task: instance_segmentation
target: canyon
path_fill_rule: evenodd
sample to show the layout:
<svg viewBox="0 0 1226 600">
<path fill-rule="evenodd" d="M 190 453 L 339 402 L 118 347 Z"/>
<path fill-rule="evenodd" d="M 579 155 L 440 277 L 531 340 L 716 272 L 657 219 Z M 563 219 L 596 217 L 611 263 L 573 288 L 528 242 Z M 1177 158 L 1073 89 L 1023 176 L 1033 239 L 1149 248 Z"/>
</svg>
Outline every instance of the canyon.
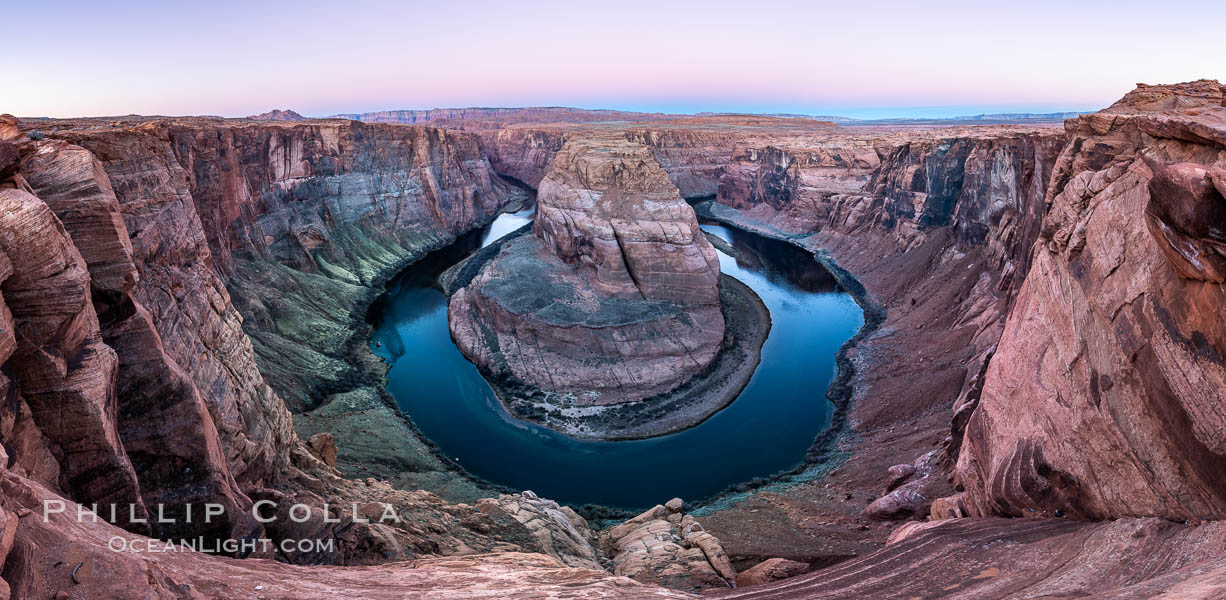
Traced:
<svg viewBox="0 0 1226 600">
<path fill-rule="evenodd" d="M 1226 88 L 1213 80 L 1140 87 L 1109 108 L 1056 123 L 856 126 L 796 117 L 650 114 L 551 108 L 403 111 L 301 120 L 289 110 L 239 120 L 197 117 L 34 120 L 0 117 L 0 385 L 4 390 L 0 462 L 0 598 L 97 597 L 220 598 L 406 597 L 755 598 L 886 597 L 1218 597 L 1226 586 L 1223 467 L 1226 456 L 1226 332 L 1220 318 L 1226 297 Z M 674 499 L 637 514 L 602 515 L 482 481 L 439 452 L 400 411 L 384 385 L 388 367 L 368 347 L 368 312 L 398 273 L 471 231 L 534 201 L 534 225 L 473 254 L 444 286 L 455 344 L 490 377 L 618 405 L 669 392 L 702 375 L 726 346 L 727 282 L 699 220 L 787 243 L 813 256 L 864 310 L 864 327 L 838 352 L 831 423 L 793 469 L 710 498 Z M 139 553 L 112 552 L 108 542 L 182 538 L 334 541 L 325 552 Z M 143 518 L 207 502 L 225 506 L 224 517 L 206 524 Z M 114 503 L 134 508 L 115 523 L 74 520 L 75 506 Z M 311 506 L 315 517 L 300 522 L 287 518 L 293 505 Z M 62 501 L 66 512 L 43 518 L 46 501 Z M 388 504 L 399 519 L 377 519 Z"/>
</svg>

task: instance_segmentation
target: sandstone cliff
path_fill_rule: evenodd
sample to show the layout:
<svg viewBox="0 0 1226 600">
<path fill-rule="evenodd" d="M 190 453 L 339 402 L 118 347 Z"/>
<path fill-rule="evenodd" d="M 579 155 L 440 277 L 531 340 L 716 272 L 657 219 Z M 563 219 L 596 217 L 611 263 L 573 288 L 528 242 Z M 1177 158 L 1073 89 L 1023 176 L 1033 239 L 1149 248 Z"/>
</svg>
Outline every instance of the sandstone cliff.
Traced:
<svg viewBox="0 0 1226 600">
<path fill-rule="evenodd" d="M 1222 85 L 1205 81 L 1174 86 L 1141 86 L 1108 109 L 1067 122 L 1070 142 L 1061 155 L 1047 195 L 1049 214 L 997 351 L 985 375 L 982 395 L 967 426 L 956 471 L 967 513 L 1019 515 L 1032 510 L 1094 518 L 1147 515 L 1178 519 L 1223 518 L 1226 514 L 1226 482 L 1220 476 L 1226 466 L 1226 334 L 1220 313 L 1226 299 L 1221 284 L 1226 235 L 1226 112 Z"/>
<path fill-rule="evenodd" d="M 281 556 L 295 562 L 360 563 L 426 553 L 495 548 L 545 550 L 570 524 L 546 518 L 533 531 L 499 507 L 480 513 L 424 492 L 406 495 L 384 484 L 347 482 L 298 442 L 283 402 L 261 379 L 262 370 L 284 375 L 283 384 L 309 398 L 318 393 L 303 376 L 317 375 L 290 357 L 269 352 L 258 362 L 247 335 L 302 336 L 306 352 L 345 354 L 327 337 L 300 327 L 293 319 L 340 320 L 361 349 L 364 329 L 354 325 L 382 282 L 404 264 L 490 218 L 516 194 L 490 174 L 473 138 L 432 130 L 336 123 L 334 129 L 316 126 L 251 126 L 213 120 L 120 122 L 94 128 L 55 123 L 53 138 L 18 142 L 18 173 L 1 185 L 6 205 L 4 298 L 13 320 L 6 346 L 5 383 L 9 399 L 0 430 L 22 486 L 33 480 L 73 500 L 135 506 L 130 518 L 141 518 L 154 505 L 175 524 L 117 522 L 159 537 L 334 539 L 337 547 L 327 552 Z M 290 503 L 387 502 L 435 528 L 427 530 L 315 519 L 296 524 L 285 516 L 267 527 L 256 524 L 250 513 L 253 500 L 270 500 L 283 512 Z M 185 526 L 184 507 L 210 502 L 225 506 L 225 518 Z M 29 559 L 41 555 L 32 532 L 18 528 L 13 544 Z M 389 409 L 382 425 L 406 439 L 412 431 Z M 420 467 L 426 473 L 450 472 L 441 461 Z M 471 528 L 436 525 L 452 520 L 474 520 Z M 581 539 L 573 552 L 591 554 L 590 542 Z M 375 369 L 378 365 L 357 361 L 353 368 Z"/>
<path fill-rule="evenodd" d="M 809 458 L 818 473 L 838 451 L 850 454 L 834 474 L 780 489 L 768 488 L 706 521 L 736 561 L 750 562 L 778 556 L 820 565 L 870 550 L 883 532 L 865 518 L 927 516 L 930 502 L 954 491 L 941 471 L 888 486 L 891 466 L 910 466 L 944 441 L 953 422 L 964 423 L 970 411 L 951 416 L 951 409 L 960 399 L 977 397 L 984 366 L 995 349 L 1031 243 L 1040 230 L 1045 187 L 1065 138 L 1059 129 L 999 127 L 989 129 L 960 127 L 931 130 L 860 129 L 777 140 L 761 145 L 746 143 L 724 169 L 713 216 L 807 248 L 840 275 L 840 282 L 859 295 L 866 308 L 866 330 L 840 358 L 840 378 L 829 391 L 836 404 L 835 431 L 845 422 L 856 436 L 814 446 Z M 819 546 L 805 542 L 813 536 L 824 540 Z M 871 511 L 865 508 L 886 495 Z"/>
</svg>

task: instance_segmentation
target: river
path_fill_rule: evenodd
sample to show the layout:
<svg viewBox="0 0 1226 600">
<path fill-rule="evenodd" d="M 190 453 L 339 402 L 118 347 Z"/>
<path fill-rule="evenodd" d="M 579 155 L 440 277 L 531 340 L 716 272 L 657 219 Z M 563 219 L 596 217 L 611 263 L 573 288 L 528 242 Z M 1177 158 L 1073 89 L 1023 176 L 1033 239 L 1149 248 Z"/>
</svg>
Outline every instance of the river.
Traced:
<svg viewBox="0 0 1226 600">
<path fill-rule="evenodd" d="M 644 440 L 605 442 L 577 440 L 509 416 L 477 369 L 457 349 L 448 333 L 446 296 L 433 284 L 439 273 L 473 251 L 530 222 L 531 210 L 500 216 L 494 223 L 419 261 L 394 280 L 376 315 L 370 348 L 390 365 L 387 387 L 402 409 L 443 454 L 485 480 L 575 505 L 595 504 L 628 509 L 645 508 L 677 496 L 689 501 L 703 500 L 736 484 L 797 467 L 817 435 L 829 425 L 833 406 L 824 395 L 836 372 L 835 353 L 863 324 L 863 312 L 850 296 L 838 289 L 833 278 L 809 254 L 788 244 L 714 224 L 703 223 L 702 228 L 731 242 L 741 260 L 719 251 L 721 270 L 750 286 L 770 309 L 773 325 L 762 351 L 762 360 L 748 385 L 731 405 L 695 427 L 674 434 Z"/>
</svg>

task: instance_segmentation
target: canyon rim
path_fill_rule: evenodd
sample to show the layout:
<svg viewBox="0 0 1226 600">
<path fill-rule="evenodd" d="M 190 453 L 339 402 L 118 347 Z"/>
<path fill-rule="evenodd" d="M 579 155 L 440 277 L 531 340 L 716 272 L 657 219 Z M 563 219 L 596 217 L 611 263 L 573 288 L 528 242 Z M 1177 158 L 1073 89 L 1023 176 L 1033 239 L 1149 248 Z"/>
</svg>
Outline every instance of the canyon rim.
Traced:
<svg viewBox="0 0 1226 600">
<path fill-rule="evenodd" d="M 517 17 L 480 5 L 462 26 L 435 6 L 364 5 L 349 16 L 368 33 L 336 32 L 336 48 L 283 53 L 285 74 L 253 66 L 277 54 L 264 27 L 313 32 L 325 15 L 272 2 L 229 20 L 132 4 L 94 19 L 125 19 L 193 41 L 234 26 L 252 38 L 202 58 L 199 44 L 152 89 L 158 33 L 73 56 L 109 79 L 53 64 L 82 38 L 80 14 L 62 22 L 63 48 L 28 43 L 0 100 L 0 599 L 169 598 L 1226 598 L 1226 85 L 1157 49 L 1151 62 L 1132 61 L 1149 83 L 1106 86 L 1093 102 L 1071 95 L 1066 62 L 1087 60 L 1085 45 L 1133 40 L 1129 19 L 1050 49 L 1035 50 L 1036 74 L 996 42 L 957 62 L 883 21 L 881 43 L 891 57 L 928 56 L 929 76 L 897 74 L 869 47 L 855 59 L 866 76 L 898 79 L 888 93 L 836 63 L 835 41 L 864 33 L 861 9 L 830 4 L 831 42 L 791 36 L 815 12 L 799 4 L 771 17 L 736 6 L 709 16 L 774 58 L 749 60 L 727 40 L 679 30 L 652 51 L 627 42 L 627 29 L 658 32 L 645 17 L 588 13 L 582 41 L 558 7 L 521 7 Z M 988 10 L 971 16 L 948 5 L 941 18 L 1009 36 L 1025 26 Z M 983 57 L 1034 89 L 973 80 Z M 397 22 L 405 48 L 438 42 L 426 62 L 387 41 Z M 1113 62 L 1077 81 L 1088 89 L 1126 69 Z M 625 6 L 628 14 L 677 17 L 676 6 Z M 533 22 L 536 47 L 505 26 Z M 692 61 L 698 85 L 663 50 Z M 22 24 L 40 22 L 36 7 L 20 7 Z M 522 108 L 395 108 L 484 104 Z M 797 74 L 821 67 L 825 84 Z M 1068 34 L 1071 18 L 1044 26 Z"/>
</svg>

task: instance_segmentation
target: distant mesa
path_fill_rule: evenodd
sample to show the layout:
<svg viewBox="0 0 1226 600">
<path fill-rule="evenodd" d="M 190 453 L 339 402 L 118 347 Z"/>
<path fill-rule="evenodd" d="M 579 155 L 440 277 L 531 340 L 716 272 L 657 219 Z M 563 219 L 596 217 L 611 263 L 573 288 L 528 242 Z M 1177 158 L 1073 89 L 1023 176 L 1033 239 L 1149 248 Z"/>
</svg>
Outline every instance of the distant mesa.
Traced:
<svg viewBox="0 0 1226 600">
<path fill-rule="evenodd" d="M 276 109 L 257 115 L 252 115 L 247 118 L 257 120 L 288 121 L 303 121 L 307 118 L 292 110 L 285 110 Z"/>
</svg>

